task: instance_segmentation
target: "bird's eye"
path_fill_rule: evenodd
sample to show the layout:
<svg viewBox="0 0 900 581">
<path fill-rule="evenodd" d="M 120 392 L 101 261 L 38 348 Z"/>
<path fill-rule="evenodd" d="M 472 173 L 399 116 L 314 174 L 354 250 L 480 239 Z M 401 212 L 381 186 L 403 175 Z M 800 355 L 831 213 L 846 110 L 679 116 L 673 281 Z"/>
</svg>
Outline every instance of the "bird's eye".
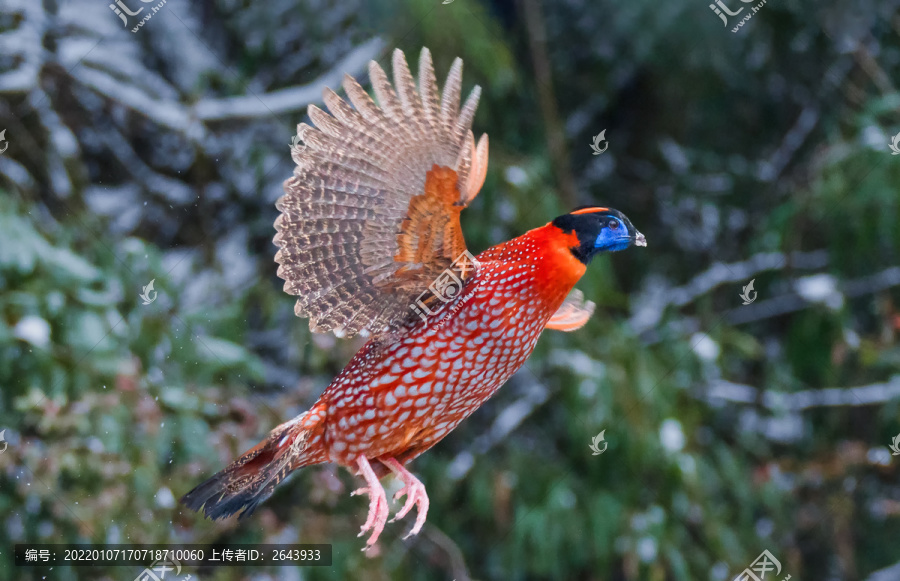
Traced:
<svg viewBox="0 0 900 581">
<path fill-rule="evenodd" d="M 608 223 L 609 228 L 614 230 L 618 228 L 620 223 L 616 220 L 610 220 L 609 225 Z"/>
</svg>

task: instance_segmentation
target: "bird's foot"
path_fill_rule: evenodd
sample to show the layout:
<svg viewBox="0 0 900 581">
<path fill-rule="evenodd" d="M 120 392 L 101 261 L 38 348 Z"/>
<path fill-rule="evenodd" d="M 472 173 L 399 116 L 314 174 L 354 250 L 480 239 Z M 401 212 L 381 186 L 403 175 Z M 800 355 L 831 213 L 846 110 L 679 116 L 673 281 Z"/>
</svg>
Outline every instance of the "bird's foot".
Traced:
<svg viewBox="0 0 900 581">
<path fill-rule="evenodd" d="M 393 522 L 406 516 L 413 507 L 417 506 L 417 516 L 414 526 L 404 539 L 408 538 L 419 533 L 426 520 L 429 502 L 425 487 L 415 476 L 403 467 L 396 459 L 390 458 L 381 461 L 404 482 L 404 487 L 395 493 L 394 498 L 395 502 L 401 496 L 406 495 L 407 499 L 404 505 L 389 522 Z"/>
<path fill-rule="evenodd" d="M 363 454 L 356 459 L 361 474 L 365 479 L 368 486 L 352 491 L 351 496 L 367 493 L 370 500 L 368 516 L 358 536 L 362 536 L 371 530 L 371 535 L 362 551 L 370 549 L 376 542 L 384 528 L 389 514 L 387 500 L 385 492 L 367 459 Z"/>
</svg>

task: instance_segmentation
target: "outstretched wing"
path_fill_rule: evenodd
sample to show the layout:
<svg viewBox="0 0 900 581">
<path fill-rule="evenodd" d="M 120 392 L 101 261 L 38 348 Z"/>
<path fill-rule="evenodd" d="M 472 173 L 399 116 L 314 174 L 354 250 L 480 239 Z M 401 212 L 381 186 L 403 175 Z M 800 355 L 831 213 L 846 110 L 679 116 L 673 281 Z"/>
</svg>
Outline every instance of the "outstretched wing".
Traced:
<svg viewBox="0 0 900 581">
<path fill-rule="evenodd" d="M 285 280 L 284 291 L 298 296 L 294 313 L 309 319 L 312 332 L 332 331 L 338 336 L 381 334 L 410 317 L 418 317 L 409 306 L 466 250 L 458 217 L 482 187 L 487 167 L 487 136 L 482 136 L 476 147 L 471 127 L 481 89 L 476 85 L 460 111 L 462 61 L 456 58 L 440 96 L 429 51 L 424 47 L 420 55 L 418 92 L 402 51 L 393 51 L 394 88 L 376 61 L 369 62 L 369 74 L 380 108 L 351 76 L 345 76 L 343 86 L 353 107 L 327 88 L 323 99 L 331 115 L 312 105 L 308 112 L 315 127 L 300 123 L 298 133 L 304 144 L 293 149 L 294 175 L 283 184 L 285 193 L 276 204 L 281 213 L 275 223 L 278 275 Z"/>
<path fill-rule="evenodd" d="M 576 330 L 582 327 L 589 319 L 595 309 L 595 304 L 590 301 L 585 301 L 583 294 L 580 290 L 574 289 L 546 324 L 545 329 L 550 329 L 568 332 Z"/>
</svg>

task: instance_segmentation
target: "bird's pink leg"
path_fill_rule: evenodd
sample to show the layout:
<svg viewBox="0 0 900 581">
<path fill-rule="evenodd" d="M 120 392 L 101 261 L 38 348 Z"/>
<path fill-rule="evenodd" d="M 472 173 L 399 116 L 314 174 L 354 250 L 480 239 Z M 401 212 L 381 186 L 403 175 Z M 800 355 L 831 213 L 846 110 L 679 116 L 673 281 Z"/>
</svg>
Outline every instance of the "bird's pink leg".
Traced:
<svg viewBox="0 0 900 581">
<path fill-rule="evenodd" d="M 419 480 L 394 458 L 380 459 L 392 472 L 404 482 L 404 487 L 394 494 L 394 500 L 403 495 L 408 496 L 405 505 L 389 522 L 393 522 L 403 517 L 411 510 L 414 504 L 417 508 L 417 517 L 413 528 L 404 538 L 408 538 L 419 533 L 426 520 L 429 504 L 429 500 L 424 486 Z"/>
<path fill-rule="evenodd" d="M 365 493 L 369 495 L 370 502 L 368 516 L 358 536 L 362 536 L 371 529 L 372 533 L 363 550 L 369 549 L 377 540 L 384 528 L 389 514 L 385 492 L 365 455 L 361 454 L 356 460 L 360 473 L 366 481 L 367 486 L 351 492 L 351 496 Z"/>
</svg>

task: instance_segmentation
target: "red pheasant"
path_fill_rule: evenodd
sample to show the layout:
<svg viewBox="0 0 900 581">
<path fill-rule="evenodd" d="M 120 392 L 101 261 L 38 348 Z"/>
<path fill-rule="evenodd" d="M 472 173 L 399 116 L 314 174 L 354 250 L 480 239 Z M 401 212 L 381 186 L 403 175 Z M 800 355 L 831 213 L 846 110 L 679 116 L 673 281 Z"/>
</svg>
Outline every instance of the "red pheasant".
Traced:
<svg viewBox="0 0 900 581">
<path fill-rule="evenodd" d="M 343 86 L 353 107 L 327 88 L 323 98 L 332 115 L 310 105 L 309 115 L 316 127 L 301 124 L 297 131 L 304 144 L 292 150 L 297 167 L 276 207 L 282 212 L 275 222 L 278 270 L 286 292 L 298 296 L 295 314 L 309 318 L 312 332 L 372 336 L 308 411 L 274 429 L 265 440 L 181 499 L 190 508 L 217 520 L 238 513 L 247 517 L 289 473 L 299 468 L 332 461 L 359 473 L 367 484 L 353 494 L 368 493 L 369 515 L 359 535 L 372 531 L 366 546 L 374 545 L 388 518 L 388 502 L 378 479 L 391 471 L 403 481 L 406 502 L 395 519 L 418 507 L 412 535 L 421 531 L 429 504 L 424 485 L 404 466 L 443 438 L 488 399 L 527 361 L 543 329 L 571 331 L 582 327 L 595 307 L 573 288 L 594 255 L 647 243 L 622 212 L 602 207 L 583 207 L 473 257 L 466 250 L 459 222 L 460 211 L 471 203 L 484 182 L 488 155 L 486 135 L 476 144 L 470 128 L 481 90 L 476 86 L 460 111 L 462 61 L 456 58 L 440 96 L 428 49 L 421 50 L 418 92 L 402 52 L 393 52 L 394 87 L 374 60 L 368 68 L 379 107 L 352 77 L 345 76 Z"/>
</svg>

